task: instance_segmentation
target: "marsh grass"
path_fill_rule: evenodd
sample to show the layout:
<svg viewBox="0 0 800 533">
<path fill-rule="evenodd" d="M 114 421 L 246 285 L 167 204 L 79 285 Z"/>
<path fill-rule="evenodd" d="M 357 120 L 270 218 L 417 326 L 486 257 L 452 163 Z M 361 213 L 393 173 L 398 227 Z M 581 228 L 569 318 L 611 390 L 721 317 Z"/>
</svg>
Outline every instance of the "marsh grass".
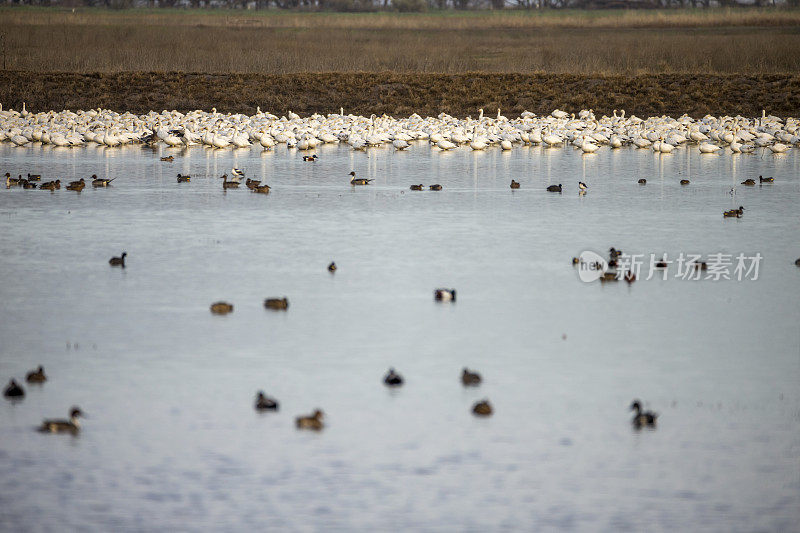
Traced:
<svg viewBox="0 0 800 533">
<path fill-rule="evenodd" d="M 798 114 L 800 99 L 800 11 L 761 10 L 549 12 L 441 13 L 418 15 L 368 14 L 300 14 L 288 12 L 164 11 L 124 11 L 0 8 L 0 33 L 5 34 L 8 70 L 0 71 L 0 103 L 19 108 L 24 100 L 32 110 L 102 107 L 140 112 L 156 109 L 218 109 L 222 111 L 252 113 L 258 107 L 275 112 L 331 112 L 343 107 L 349 112 L 403 115 L 448 113 L 461 116 L 499 107 L 511 115 L 526 110 L 544 114 L 556 107 L 572 110 L 590 107 L 603 114 L 622 108 L 641 115 L 722 113 L 756 115 L 763 107 L 775 114 Z"/>
<path fill-rule="evenodd" d="M 131 23 L 59 25 L 45 19 L 23 23 L 3 19 L 9 12 L 0 10 L 0 20 L 7 39 L 7 68 L 16 70 L 90 72 L 158 71 L 264 73 L 388 71 L 402 72 L 455 73 L 474 71 L 496 72 L 596 74 L 691 73 L 754 74 L 800 72 L 800 30 L 790 27 L 768 28 L 739 27 L 713 28 L 570 28 L 442 29 L 435 31 L 420 29 L 374 29 L 322 27 L 244 27 L 224 25 L 172 25 Z"/>
</svg>

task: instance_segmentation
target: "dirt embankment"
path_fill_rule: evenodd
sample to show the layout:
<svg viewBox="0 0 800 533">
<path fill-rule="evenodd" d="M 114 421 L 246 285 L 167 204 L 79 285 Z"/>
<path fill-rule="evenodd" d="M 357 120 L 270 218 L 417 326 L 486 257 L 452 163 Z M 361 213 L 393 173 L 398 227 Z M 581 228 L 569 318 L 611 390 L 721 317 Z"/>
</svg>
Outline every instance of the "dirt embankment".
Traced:
<svg viewBox="0 0 800 533">
<path fill-rule="evenodd" d="M 341 73 L 269 75 L 265 74 L 217 74 L 157 72 L 91 73 L 42 73 L 22 71 L 0 71 L 0 101 L 4 108 L 20 108 L 24 101 L 32 111 L 102 108 L 139 113 L 163 109 L 184 111 L 216 107 L 219 112 L 255 113 L 257 107 L 281 115 L 290 110 L 301 114 L 337 112 L 342 106 L 346 113 L 406 116 L 416 112 L 422 115 L 437 115 L 442 112 L 461 117 L 476 115 L 479 107 L 491 115 L 500 107 L 505 116 L 515 116 L 525 110 L 541 114 L 560 108 L 569 111 L 591 108 L 597 113 L 611 114 L 614 109 L 622 109 L 640 116 L 689 114 L 696 117 L 709 113 L 752 116 L 760 115 L 762 109 L 779 116 L 798 116 L 800 112 L 800 75 L 714 75 L 662 74 L 631 76 L 584 76 L 576 75 L 467 73 L 463 74 Z"/>
</svg>

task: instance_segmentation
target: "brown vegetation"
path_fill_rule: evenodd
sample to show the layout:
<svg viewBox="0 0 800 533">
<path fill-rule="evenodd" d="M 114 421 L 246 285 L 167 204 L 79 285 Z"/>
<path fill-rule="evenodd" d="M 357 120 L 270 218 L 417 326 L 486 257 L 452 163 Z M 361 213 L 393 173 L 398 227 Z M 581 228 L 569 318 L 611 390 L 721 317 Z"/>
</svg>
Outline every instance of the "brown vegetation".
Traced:
<svg viewBox="0 0 800 533">
<path fill-rule="evenodd" d="M 303 114 L 337 112 L 341 106 L 349 113 L 407 115 L 416 112 L 426 116 L 445 112 L 458 116 L 476 115 L 479 107 L 493 113 L 499 106 L 508 117 L 526 110 L 547 114 L 556 107 L 572 111 L 590 107 L 599 113 L 611 114 L 613 109 L 623 109 L 641 116 L 688 113 L 699 117 L 707 113 L 759 115 L 762 108 L 776 115 L 797 115 L 800 108 L 800 76 L 796 75 L 693 75 L 671 74 L 626 76 L 545 75 L 469 73 L 455 75 L 382 73 L 304 74 L 267 75 L 255 74 L 120 73 L 108 74 L 42 73 L 0 71 L 0 101 L 6 107 L 20 108 L 24 100 L 31 110 L 107 108 L 143 113 L 151 110 L 176 109 L 183 111 L 216 107 L 221 112 L 254 113 L 257 106 L 280 115 L 292 110 Z"/>
<path fill-rule="evenodd" d="M 641 115 L 727 113 L 758 114 L 763 107 L 777 115 L 800 112 L 800 10 L 766 10 L 546 12 L 427 14 L 314 14 L 213 11 L 68 11 L 57 9 L 0 9 L 0 34 L 4 35 L 7 70 L 0 73 L 0 103 L 18 108 L 24 100 L 34 110 L 102 107 L 143 112 L 153 109 L 207 109 L 251 113 L 258 107 L 281 114 L 291 109 L 302 113 L 338 111 L 340 106 L 353 113 L 474 115 L 479 107 L 515 114 L 525 109 L 543 114 L 557 107 L 568 109 L 592 108 L 601 114 L 622 108 Z"/>
<path fill-rule="evenodd" d="M 800 11 L 718 10 L 710 12 L 606 12 L 596 15 L 535 15 L 519 13 L 437 15 L 343 14 L 236 14 L 197 12 L 144 13 L 100 11 L 66 13 L 60 10 L 5 10 L 0 10 L 0 32 L 6 36 L 6 68 L 16 70 L 82 72 L 167 71 L 226 73 L 365 72 L 387 71 L 441 73 L 482 72 L 592 74 L 696 73 L 745 74 L 791 73 L 800 71 Z M 776 23 L 775 27 L 738 25 Z"/>
</svg>

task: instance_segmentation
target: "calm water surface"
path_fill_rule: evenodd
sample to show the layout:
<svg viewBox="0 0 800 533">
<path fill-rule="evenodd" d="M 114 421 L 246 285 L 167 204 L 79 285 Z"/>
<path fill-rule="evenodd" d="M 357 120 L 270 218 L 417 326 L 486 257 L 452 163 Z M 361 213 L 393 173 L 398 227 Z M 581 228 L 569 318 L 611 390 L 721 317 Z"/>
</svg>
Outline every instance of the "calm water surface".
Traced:
<svg viewBox="0 0 800 533">
<path fill-rule="evenodd" d="M 702 155 L 694 148 L 659 157 L 648 150 L 623 149 L 584 156 L 570 148 L 441 153 L 418 143 L 408 152 L 323 146 L 317 164 L 303 163 L 297 151 L 117 148 L 16 148 L 0 145 L 0 171 L 68 180 L 95 174 L 117 178 L 110 188 L 65 192 L 0 189 L 0 266 L 4 275 L 0 329 L 0 379 L 5 383 L 42 363 L 51 379 L 43 386 L 30 386 L 22 403 L 0 402 L 0 529 L 29 531 L 266 530 L 791 531 L 800 519 L 800 270 L 793 263 L 800 255 L 800 157 L 795 149 L 781 156 Z M 631 253 L 763 254 L 757 281 L 656 279 L 628 284 L 581 283 L 569 260 L 586 249 L 603 253 L 612 245 Z M 79 436 L 40 434 L 33 429 L 45 417 L 63 417 L 74 403 L 89 415 Z M 234 189 L 224 194 L 218 177 L 235 165 L 274 187 L 268 197 Z M 656 431 L 633 431 L 627 407 L 636 397 L 661 414 Z M 323 408 L 328 424 L 322 433 L 296 431 L 293 417 Z M 280 412 L 258 415 L 251 406 L 259 388 L 281 400 Z M 387 391 L 380 379 L 390 365 L 406 377 L 405 387 Z M 464 365 L 482 372 L 484 383 L 464 390 L 458 377 Z M 457 287 L 457 304 L 435 304 L 431 294 L 436 287 Z M 292 304 L 286 313 L 264 310 L 263 298 L 286 295 Z M 470 406 L 484 397 L 492 400 L 495 416 L 476 420 Z M 776 176 L 774 185 L 749 188 L 737 183 L 760 174 Z M 224 317 L 209 314 L 210 302 L 232 301 L 236 311 Z M 376 180 L 370 187 L 349 187 L 346 174 L 351 170 Z M 411 183 L 441 183 L 443 192 L 409 192 Z M 126 250 L 128 268 L 110 268 L 106 260 Z M 723 219 L 722 210 L 745 205 L 742 219 Z M 544 192 L 547 184 L 564 183 L 562 195 Z M 577 180 L 589 183 L 588 195 L 577 195 Z M 191 183 L 176 183 L 177 172 L 192 174 Z M 520 191 L 508 189 L 512 177 L 523 183 Z M 332 259 L 340 268 L 333 276 L 325 268 Z M 157 160 L 172 152 L 173 164 Z"/>
</svg>

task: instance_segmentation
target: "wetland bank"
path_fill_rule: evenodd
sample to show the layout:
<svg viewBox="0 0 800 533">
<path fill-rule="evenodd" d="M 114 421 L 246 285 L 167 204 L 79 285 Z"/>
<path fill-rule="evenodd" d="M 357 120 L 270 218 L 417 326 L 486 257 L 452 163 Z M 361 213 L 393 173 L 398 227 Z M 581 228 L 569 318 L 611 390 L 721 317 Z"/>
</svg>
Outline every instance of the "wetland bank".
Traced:
<svg viewBox="0 0 800 533">
<path fill-rule="evenodd" d="M 143 113 L 153 109 L 210 109 L 253 114 L 257 106 L 277 112 L 331 113 L 342 107 L 353 113 L 384 113 L 400 116 L 446 113 L 462 117 L 476 113 L 478 108 L 501 108 L 515 115 L 526 109 L 543 115 L 554 109 L 591 109 L 606 114 L 621 108 L 638 115 L 671 114 L 758 114 L 762 108 L 779 115 L 796 115 L 800 105 L 800 10 L 629 11 L 586 12 L 425 14 L 331 14 L 188 10 L 116 10 L 0 9 L 7 45 L 6 70 L 0 72 L 0 99 L 6 107 L 19 108 L 24 100 L 34 110 L 105 108 Z"/>
</svg>

